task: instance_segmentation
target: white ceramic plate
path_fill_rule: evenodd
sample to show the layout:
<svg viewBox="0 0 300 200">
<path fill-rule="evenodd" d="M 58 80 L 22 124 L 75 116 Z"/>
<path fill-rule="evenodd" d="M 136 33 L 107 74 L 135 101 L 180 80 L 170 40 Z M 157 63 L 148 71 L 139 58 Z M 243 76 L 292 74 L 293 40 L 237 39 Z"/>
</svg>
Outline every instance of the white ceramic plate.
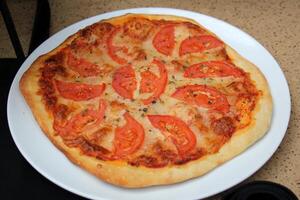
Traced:
<svg viewBox="0 0 300 200">
<path fill-rule="evenodd" d="M 276 151 L 286 132 L 290 114 L 290 98 L 289 89 L 285 78 L 279 66 L 275 60 L 265 48 L 253 38 L 239 29 L 231 25 L 219 20 L 208 16 L 193 12 L 175 9 L 163 8 L 138 8 L 134 9 L 122 10 L 103 14 L 83 20 L 68 27 L 55 34 L 38 47 L 26 60 L 23 64 L 15 77 L 10 90 L 7 109 L 9 126 L 14 140 L 21 153 L 35 169 L 51 181 L 65 189 L 82 196 L 94 199 L 119 199 L 128 200 L 141 199 L 145 200 L 152 199 L 171 199 L 176 200 L 204 198 L 218 193 L 227 189 L 241 182 L 258 170 L 272 155 Z M 20 78 L 36 58 L 42 54 L 46 53 L 56 47 L 70 35 L 84 27 L 100 20 L 125 14 L 128 13 L 165 14 L 183 16 L 195 20 L 216 34 L 224 41 L 239 52 L 243 56 L 258 66 L 265 76 L 270 86 L 274 104 L 273 118 L 271 127 L 268 133 L 258 142 L 243 153 L 207 174 L 201 177 L 190 180 L 183 183 L 165 186 L 160 186 L 141 189 L 127 189 L 116 187 L 101 181 L 70 162 L 49 140 L 43 133 L 36 122 L 28 106 L 20 93 L 18 85 Z"/>
</svg>

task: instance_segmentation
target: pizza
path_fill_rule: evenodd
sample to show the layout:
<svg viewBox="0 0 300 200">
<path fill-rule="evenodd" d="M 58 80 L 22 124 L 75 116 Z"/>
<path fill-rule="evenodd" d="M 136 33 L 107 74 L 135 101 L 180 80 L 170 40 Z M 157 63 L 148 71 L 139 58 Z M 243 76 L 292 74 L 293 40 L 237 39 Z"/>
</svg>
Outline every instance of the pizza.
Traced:
<svg viewBox="0 0 300 200">
<path fill-rule="evenodd" d="M 266 133 L 270 125 L 272 113 L 272 99 L 267 81 L 257 67 L 241 56 L 217 36 L 193 20 L 177 16 L 161 15 L 129 14 L 100 21 L 88 26 L 69 37 L 55 49 L 39 57 L 23 75 L 20 81 L 20 89 L 42 130 L 57 148 L 61 150 L 72 162 L 106 182 L 123 187 L 135 188 L 181 182 L 204 174 L 241 153 Z"/>
</svg>

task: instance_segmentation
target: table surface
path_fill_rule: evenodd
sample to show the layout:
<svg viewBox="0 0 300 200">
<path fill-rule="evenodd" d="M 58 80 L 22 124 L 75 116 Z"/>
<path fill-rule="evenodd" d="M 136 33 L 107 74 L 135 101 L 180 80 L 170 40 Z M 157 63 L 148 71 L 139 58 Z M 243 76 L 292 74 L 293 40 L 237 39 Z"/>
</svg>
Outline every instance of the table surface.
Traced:
<svg viewBox="0 0 300 200">
<path fill-rule="evenodd" d="M 244 182 L 255 180 L 267 180 L 279 183 L 289 187 L 300 199 L 300 173 L 298 172 L 300 167 L 300 91 L 300 67 L 298 63 L 300 60 L 300 0 L 285 0 L 279 1 L 275 0 L 255 1 L 208 0 L 196 1 L 188 0 L 184 1 L 178 0 L 161 0 L 145 1 L 99 0 L 81 1 L 79 0 L 67 1 L 50 0 L 51 14 L 51 35 L 67 26 L 85 18 L 106 12 L 122 9 L 138 7 L 169 7 L 189 10 L 212 16 L 225 21 L 233 25 L 238 27 L 251 35 L 265 47 L 275 57 L 282 69 L 287 79 L 290 89 L 292 101 L 292 109 L 290 123 L 285 137 L 279 148 L 273 156 L 261 169 Z M 8 87 L 4 87 L 3 84 L 9 85 L 13 74 L 10 79 L 5 76 L 7 81 L 1 80 L 1 91 L 5 93 L 1 98 L 1 124 L 0 155 L 5 157 L 5 164 L 1 166 L 0 175 L 7 181 L 11 177 L 15 178 L 15 182 L 9 182 L 1 181 L 0 186 L 1 193 L 5 191 L 11 191 L 4 193 L 15 198 L 18 192 L 25 196 L 38 198 L 43 197 L 53 198 L 54 197 L 63 199 L 68 198 L 79 198 L 52 184 L 40 175 L 23 159 L 13 142 L 7 128 L 5 109 Z M 23 47 L 27 52 L 28 42 L 30 37 L 33 20 L 33 16 L 35 1 L 33 0 L 25 1 L 8 1 L 8 5 L 11 11 Z M 0 17 L 0 58 L 9 57 L 13 57 L 14 53 L 9 42 L 8 36 L 3 27 L 4 23 Z M 6 130 L 4 134 L 2 134 L 2 130 Z M 218 197 L 214 197 L 211 199 L 218 199 Z M 4 151 L 6 155 L 1 155 Z M 11 165 L 19 166 L 16 168 Z"/>
</svg>

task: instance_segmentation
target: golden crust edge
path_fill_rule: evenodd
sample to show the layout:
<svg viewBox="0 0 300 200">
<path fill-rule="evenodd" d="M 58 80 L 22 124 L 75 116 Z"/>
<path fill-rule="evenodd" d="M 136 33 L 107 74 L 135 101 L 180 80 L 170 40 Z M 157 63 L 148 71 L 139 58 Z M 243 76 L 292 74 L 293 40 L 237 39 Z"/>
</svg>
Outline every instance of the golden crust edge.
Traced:
<svg viewBox="0 0 300 200">
<path fill-rule="evenodd" d="M 46 112 L 44 105 L 40 102 L 34 100 L 33 96 L 35 96 L 34 91 L 28 89 L 25 85 L 33 82 L 29 80 L 34 76 L 34 70 L 37 70 L 44 59 L 54 54 L 73 40 L 78 35 L 76 34 L 66 39 L 62 44 L 47 54 L 40 56 L 24 74 L 20 81 L 20 89 L 30 107 L 38 123 L 43 131 L 55 146 L 59 149 L 67 156 L 69 160 L 105 181 L 119 186 L 131 188 L 144 187 L 155 185 L 171 184 L 180 182 L 203 175 L 209 171 L 236 156 L 245 150 L 266 133 L 271 123 L 272 109 L 272 98 L 266 81 L 264 77 L 257 67 L 242 57 L 230 47 L 226 45 L 226 50 L 235 64 L 242 63 L 240 67 L 250 73 L 252 79 L 254 78 L 258 88 L 263 91 L 263 95 L 259 101 L 259 105 L 256 109 L 254 115 L 255 119 L 250 126 L 235 133 L 231 140 L 222 147 L 218 153 L 212 155 L 208 155 L 198 160 L 192 161 L 184 165 L 177 166 L 175 165 L 157 169 L 142 167 L 136 167 L 117 161 L 103 161 L 81 154 L 79 150 L 74 148 L 70 148 L 65 145 L 60 137 L 55 136 L 52 126 L 52 121 L 43 116 Z M 118 17 L 103 21 L 114 23 L 114 21 L 121 23 L 130 17 L 145 17 L 149 19 L 158 19 L 173 20 L 188 21 L 204 28 L 193 20 L 181 17 L 166 15 L 155 15 L 133 14 L 129 14 L 124 16 Z"/>
</svg>

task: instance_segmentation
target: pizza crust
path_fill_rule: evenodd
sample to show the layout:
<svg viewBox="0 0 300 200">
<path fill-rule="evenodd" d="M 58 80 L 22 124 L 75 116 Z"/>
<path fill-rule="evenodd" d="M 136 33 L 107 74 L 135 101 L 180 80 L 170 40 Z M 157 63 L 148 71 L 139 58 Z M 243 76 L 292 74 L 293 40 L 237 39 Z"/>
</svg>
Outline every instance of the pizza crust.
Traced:
<svg viewBox="0 0 300 200">
<path fill-rule="evenodd" d="M 47 113 L 40 96 L 36 94 L 38 90 L 39 69 L 44 61 L 52 55 L 59 51 L 70 43 L 79 34 L 75 34 L 67 39 L 58 47 L 47 54 L 40 56 L 24 74 L 20 81 L 20 89 L 31 109 L 42 130 L 48 137 L 56 147 L 60 149 L 69 159 L 69 160 L 105 181 L 119 186 L 131 188 L 137 188 L 155 185 L 171 184 L 184 181 L 193 178 L 198 177 L 210 171 L 216 167 L 229 160 L 244 151 L 256 141 L 266 134 L 270 126 L 272 115 L 272 99 L 267 82 L 263 75 L 257 67 L 245 59 L 230 47 L 226 45 L 226 51 L 234 63 L 250 74 L 252 80 L 254 80 L 257 89 L 262 91 L 262 95 L 254 111 L 253 121 L 248 127 L 236 132 L 226 144 L 222 146 L 218 153 L 204 156 L 197 160 L 181 165 L 176 165 L 159 168 L 147 168 L 142 166 L 136 167 L 120 161 L 102 161 L 95 158 L 84 155 L 76 148 L 70 148 L 64 144 L 62 138 L 56 135 L 52 127 L 53 119 L 51 115 Z M 151 15 L 129 14 L 124 16 L 110 19 L 105 21 L 109 22 L 115 25 L 123 22 L 131 17 L 144 17 L 150 19 L 159 19 L 183 21 L 188 21 L 204 28 L 193 20 L 181 17 L 162 15 Z"/>
</svg>

